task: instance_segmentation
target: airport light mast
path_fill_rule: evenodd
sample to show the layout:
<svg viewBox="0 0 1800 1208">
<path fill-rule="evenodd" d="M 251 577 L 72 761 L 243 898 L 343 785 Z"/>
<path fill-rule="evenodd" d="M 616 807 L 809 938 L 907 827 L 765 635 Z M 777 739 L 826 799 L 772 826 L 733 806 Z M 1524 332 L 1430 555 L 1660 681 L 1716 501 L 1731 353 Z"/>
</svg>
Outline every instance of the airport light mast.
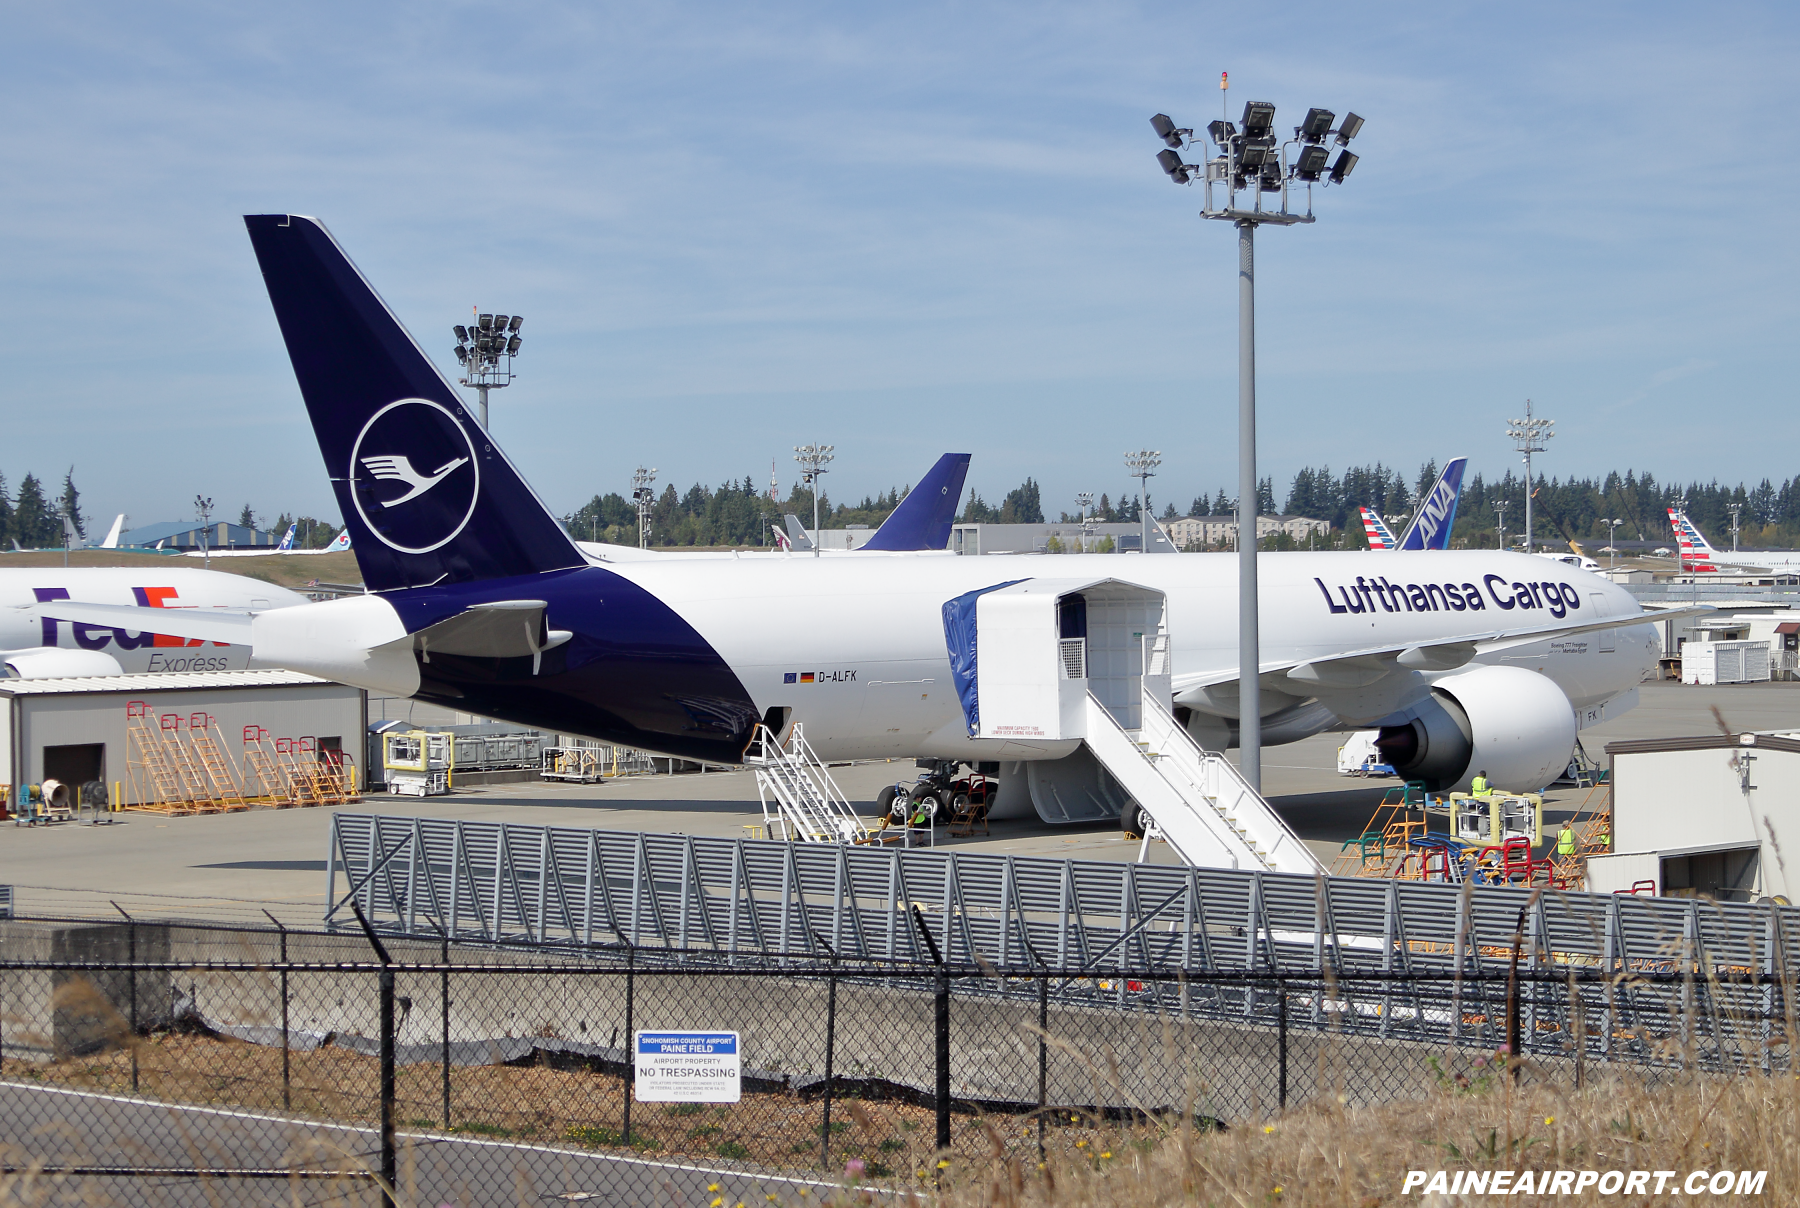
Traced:
<svg viewBox="0 0 1800 1208">
<path fill-rule="evenodd" d="M 1254 503 L 1258 499 L 1255 436 L 1254 238 L 1256 227 L 1312 224 L 1312 186 L 1342 185 L 1360 158 L 1346 148 L 1363 126 L 1365 120 L 1351 112 L 1334 129 L 1335 113 L 1311 107 L 1291 140 L 1281 141 L 1274 132 L 1274 104 L 1251 100 L 1242 110 L 1241 129 L 1222 117 L 1206 126 L 1204 141 L 1217 150 L 1202 165 L 1186 163 L 1178 152 L 1199 142 L 1193 130 L 1177 127 L 1171 118 L 1159 112 L 1149 120 L 1166 147 L 1155 157 L 1174 183 L 1187 185 L 1197 176 L 1204 180 L 1204 218 L 1232 223 L 1238 229 L 1239 367 L 1239 742 L 1241 771 L 1251 786 L 1261 792 L 1260 652 Z M 1246 543 L 1241 532 L 1242 500 L 1252 501 L 1252 536 Z M 1305 185 L 1305 212 L 1289 206 L 1298 203 L 1299 186 Z M 1329 138 L 1340 148 L 1334 162 L 1326 143 Z M 1223 205 L 1215 205 L 1215 184 L 1223 188 Z M 1220 73 L 1221 93 L 1228 89 L 1228 74 Z M 1276 208 L 1263 208 L 1264 194 L 1271 196 Z"/>
<path fill-rule="evenodd" d="M 808 484 L 813 496 L 813 551 L 816 557 L 820 555 L 822 548 L 822 531 L 820 527 L 820 493 L 818 485 L 819 476 L 828 471 L 827 466 L 834 458 L 834 445 L 814 443 L 795 447 L 795 460 L 802 466 L 802 480 Z"/>
<path fill-rule="evenodd" d="M 1609 562 L 1609 569 L 1616 567 L 1617 554 L 1616 541 L 1616 528 L 1625 523 L 1625 519 L 1612 519 L 1602 518 L 1599 522 L 1609 526 L 1609 538 L 1608 551 L 1610 555 Z"/>
<path fill-rule="evenodd" d="M 1094 495 L 1090 492 L 1079 492 L 1076 497 L 1082 532 L 1082 540 L 1079 552 L 1089 552 L 1088 548 L 1094 533 L 1096 521 L 1093 513 Z"/>
<path fill-rule="evenodd" d="M 1737 554 L 1739 546 L 1740 520 L 1743 504 L 1734 503 L 1729 506 L 1731 517 L 1732 553 Z"/>
<path fill-rule="evenodd" d="M 634 472 L 632 497 L 637 510 L 640 542 L 640 549 L 647 547 L 647 539 L 650 529 L 651 512 L 654 504 L 655 494 L 652 485 L 656 479 L 657 469 L 639 466 Z"/>
<path fill-rule="evenodd" d="M 1525 492 L 1525 553 L 1531 553 L 1533 544 L 1533 496 L 1535 492 L 1532 468 L 1532 454 L 1545 451 L 1548 440 L 1554 437 L 1554 421 L 1533 416 L 1533 401 L 1527 398 L 1524 419 L 1509 419 L 1507 434 L 1515 443 L 1515 449 L 1522 454 L 1526 470 Z"/>
<path fill-rule="evenodd" d="M 1135 452 L 1128 451 L 1123 455 L 1131 476 L 1141 481 L 1140 502 L 1141 553 L 1148 553 L 1151 547 L 1150 532 L 1152 522 L 1147 481 L 1161 464 L 1160 451 L 1141 449 Z"/>
<path fill-rule="evenodd" d="M 1507 505 L 1506 501 L 1502 500 L 1495 503 L 1495 508 L 1497 515 L 1497 535 L 1498 547 L 1502 552 L 1505 548 L 1504 539 L 1504 512 Z"/>
<path fill-rule="evenodd" d="M 519 351 L 522 341 L 518 333 L 523 321 L 520 315 L 476 314 L 470 326 L 454 325 L 457 342 L 455 353 L 468 376 L 460 379 L 460 384 L 478 390 L 479 422 L 484 431 L 489 427 L 488 390 L 508 386 L 513 382 L 512 361 Z"/>
</svg>

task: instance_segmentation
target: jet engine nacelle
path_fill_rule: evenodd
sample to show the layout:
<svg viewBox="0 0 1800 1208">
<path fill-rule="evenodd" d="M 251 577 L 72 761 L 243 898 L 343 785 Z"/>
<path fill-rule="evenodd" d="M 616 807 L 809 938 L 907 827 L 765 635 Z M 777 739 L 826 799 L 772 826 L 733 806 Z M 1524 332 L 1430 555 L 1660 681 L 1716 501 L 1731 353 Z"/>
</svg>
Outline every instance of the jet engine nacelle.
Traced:
<svg viewBox="0 0 1800 1208">
<path fill-rule="evenodd" d="M 0 656 L 5 675 L 18 678 L 40 678 L 119 675 L 123 673 L 122 665 L 111 655 L 101 651 L 41 647 L 3 652 Z"/>
<path fill-rule="evenodd" d="M 1466 790 L 1475 775 L 1485 769 L 1491 785 L 1515 791 L 1538 791 L 1566 770 L 1575 746 L 1576 728 L 1572 705 L 1562 690 L 1547 677 L 1521 668 L 1485 667 L 1435 681 L 1430 699 L 1411 723 L 1381 728 L 1376 745 L 1404 780 L 1422 780 L 1432 792 Z"/>
</svg>

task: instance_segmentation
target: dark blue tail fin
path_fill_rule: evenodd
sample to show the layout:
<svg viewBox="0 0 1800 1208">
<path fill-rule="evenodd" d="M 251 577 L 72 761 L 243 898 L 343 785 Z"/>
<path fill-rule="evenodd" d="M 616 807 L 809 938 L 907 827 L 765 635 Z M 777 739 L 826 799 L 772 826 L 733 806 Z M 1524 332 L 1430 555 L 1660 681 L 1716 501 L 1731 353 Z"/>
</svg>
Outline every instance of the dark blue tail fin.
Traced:
<svg viewBox="0 0 1800 1208">
<path fill-rule="evenodd" d="M 916 487 L 901 502 L 862 549 L 884 551 L 942 550 L 947 547 L 970 461 L 970 454 L 944 454 Z"/>
<path fill-rule="evenodd" d="M 1456 457 L 1447 462 L 1437 481 L 1422 501 L 1419 511 L 1399 542 L 1398 548 L 1404 550 L 1448 549 L 1459 499 L 1462 480 L 1467 457 Z"/>
<path fill-rule="evenodd" d="M 585 564 L 569 537 L 463 405 L 455 390 L 436 369 L 319 221 L 297 215 L 246 216 L 251 238 L 365 583 L 374 591 L 529 574 Z"/>
</svg>

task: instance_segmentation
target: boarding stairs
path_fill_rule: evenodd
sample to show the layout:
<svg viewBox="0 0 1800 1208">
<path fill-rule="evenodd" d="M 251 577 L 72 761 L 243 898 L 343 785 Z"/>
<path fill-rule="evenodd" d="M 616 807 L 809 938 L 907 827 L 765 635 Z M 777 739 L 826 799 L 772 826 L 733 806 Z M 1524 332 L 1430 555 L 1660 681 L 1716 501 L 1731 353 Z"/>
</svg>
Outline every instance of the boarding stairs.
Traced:
<svg viewBox="0 0 1800 1208">
<path fill-rule="evenodd" d="M 1141 729 L 1126 731 L 1092 693 L 1088 694 L 1085 741 L 1091 752 L 1138 804 L 1146 821 L 1140 863 L 1154 839 L 1162 838 L 1186 865 L 1314 874 L 1323 870 L 1317 858 L 1223 755 L 1204 751 L 1159 701 L 1147 692 L 1141 711 Z"/>
<path fill-rule="evenodd" d="M 762 807 L 766 835 L 794 841 L 820 843 L 855 843 L 867 837 L 868 831 L 804 736 L 803 723 L 795 722 L 785 745 L 765 726 L 758 727 L 743 761 L 755 771 Z"/>
</svg>

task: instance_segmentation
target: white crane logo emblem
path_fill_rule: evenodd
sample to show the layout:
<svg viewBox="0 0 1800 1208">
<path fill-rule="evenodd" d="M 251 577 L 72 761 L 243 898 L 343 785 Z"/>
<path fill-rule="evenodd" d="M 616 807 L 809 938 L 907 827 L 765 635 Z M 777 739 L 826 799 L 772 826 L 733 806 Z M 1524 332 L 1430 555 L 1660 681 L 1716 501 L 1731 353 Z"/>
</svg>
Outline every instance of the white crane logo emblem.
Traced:
<svg viewBox="0 0 1800 1208">
<path fill-rule="evenodd" d="M 383 501 L 383 508 L 391 508 L 416 498 L 430 490 L 456 469 L 470 461 L 465 457 L 455 458 L 427 476 L 414 469 L 408 457 L 397 454 L 362 458 L 361 463 L 375 479 L 401 481 L 409 487 L 406 493 L 394 499 Z"/>
</svg>

